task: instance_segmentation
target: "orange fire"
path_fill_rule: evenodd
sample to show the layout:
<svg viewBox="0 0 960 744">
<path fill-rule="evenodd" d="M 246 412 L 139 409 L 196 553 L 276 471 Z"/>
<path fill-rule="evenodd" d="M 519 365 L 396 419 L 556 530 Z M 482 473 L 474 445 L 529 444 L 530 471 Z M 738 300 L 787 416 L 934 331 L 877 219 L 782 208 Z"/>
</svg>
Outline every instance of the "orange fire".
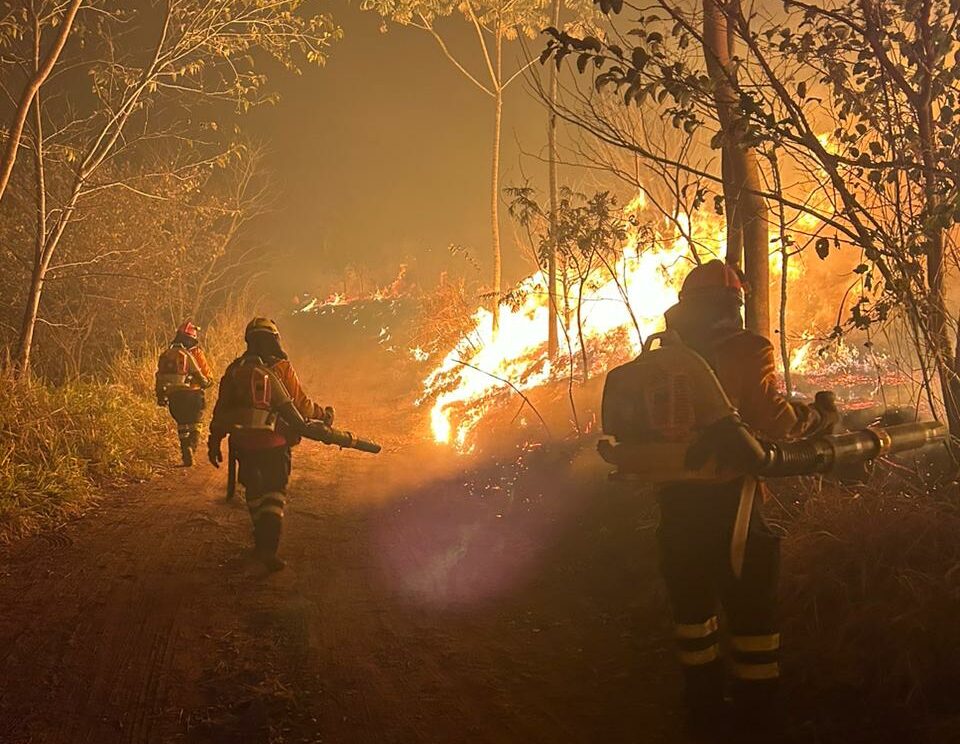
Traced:
<svg viewBox="0 0 960 744">
<path fill-rule="evenodd" d="M 326 308 L 343 306 L 365 301 L 380 301 L 394 299 L 402 296 L 407 289 L 407 264 L 401 264 L 395 278 L 388 285 L 375 287 L 372 291 L 359 291 L 351 293 L 346 290 L 339 292 L 333 291 L 324 298 L 314 297 L 294 312 L 300 313 L 319 312 Z"/>
<path fill-rule="evenodd" d="M 499 306 L 499 333 L 492 334 L 492 312 L 483 306 L 474 313 L 472 329 L 427 375 L 418 404 L 429 405 L 432 434 L 437 443 L 449 444 L 464 453 L 474 448 L 473 433 L 480 420 L 506 396 L 567 377 L 571 359 L 578 360 L 581 348 L 581 333 L 573 319 L 565 329 L 560 321 L 561 354 L 551 363 L 546 348 L 548 317 L 547 278 L 539 270 L 518 283 L 513 294 L 522 300 L 514 306 Z M 574 286 L 565 304 L 574 308 L 582 302 L 582 344 L 601 351 L 593 354 L 593 372 L 604 372 L 608 367 L 640 352 L 643 338 L 663 329 L 663 313 L 676 302 L 679 286 L 692 264 L 691 239 L 703 259 L 722 254 L 726 234 L 719 218 L 710 214 L 678 215 L 676 221 L 663 220 L 652 241 L 642 242 L 640 233 L 645 202 L 642 192 L 623 209 L 634 226 L 615 265 L 598 273 L 580 287 Z M 795 351 L 790 368 L 802 368 L 813 344 L 805 344 Z M 771 282 L 778 285 L 781 268 L 781 255 L 771 252 Z M 801 261 L 790 262 L 788 280 L 793 281 L 804 273 Z M 423 361 L 423 354 L 418 348 L 410 353 Z"/>
<path fill-rule="evenodd" d="M 643 338 L 662 329 L 664 311 L 676 302 L 679 286 L 692 264 L 691 244 L 674 223 L 665 221 L 654 242 L 641 245 L 639 227 L 629 236 L 615 265 L 598 272 L 580 287 L 573 286 L 566 303 L 571 307 L 582 306 L 582 334 L 575 321 L 558 329 L 562 349 L 560 357 L 552 363 L 547 354 L 548 301 L 546 277 L 539 270 L 521 281 L 514 294 L 522 299 L 516 307 L 499 306 L 499 332 L 492 334 L 492 311 L 482 307 L 474 313 L 472 330 L 436 366 L 426 379 L 420 404 L 431 404 L 430 415 L 433 436 L 437 442 L 450 444 L 460 451 L 472 450 L 471 433 L 503 393 L 532 389 L 552 380 L 566 378 L 571 357 L 577 360 L 583 342 L 589 348 L 615 348 L 618 360 L 639 353 Z M 725 236 L 718 220 L 711 215 L 692 219 L 682 214 L 677 221 L 699 247 L 718 253 Z M 624 208 L 627 217 L 642 213 L 645 201 L 642 194 Z M 594 361 L 601 369 L 607 366 L 602 358 Z"/>
</svg>

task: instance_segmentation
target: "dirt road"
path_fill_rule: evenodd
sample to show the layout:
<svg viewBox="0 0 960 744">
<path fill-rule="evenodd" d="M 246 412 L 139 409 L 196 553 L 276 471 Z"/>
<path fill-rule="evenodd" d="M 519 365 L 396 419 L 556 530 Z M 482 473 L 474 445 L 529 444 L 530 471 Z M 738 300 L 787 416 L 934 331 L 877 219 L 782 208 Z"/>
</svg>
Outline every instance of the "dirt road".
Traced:
<svg viewBox="0 0 960 744">
<path fill-rule="evenodd" d="M 588 459 L 522 462 L 403 485 L 386 484 L 384 475 L 402 456 L 388 452 L 378 459 L 305 444 L 297 450 L 282 554 L 291 566 L 277 575 L 263 576 L 245 554 L 250 528 L 242 502 L 224 503 L 223 474 L 207 466 L 171 470 L 154 482 L 109 495 L 102 506 L 78 521 L 12 546 L 0 558 L 0 742 L 66 744 L 125 742 L 633 742 L 682 741 L 673 707 L 677 684 L 668 643 L 648 508 L 634 500 L 598 491 Z"/>
</svg>

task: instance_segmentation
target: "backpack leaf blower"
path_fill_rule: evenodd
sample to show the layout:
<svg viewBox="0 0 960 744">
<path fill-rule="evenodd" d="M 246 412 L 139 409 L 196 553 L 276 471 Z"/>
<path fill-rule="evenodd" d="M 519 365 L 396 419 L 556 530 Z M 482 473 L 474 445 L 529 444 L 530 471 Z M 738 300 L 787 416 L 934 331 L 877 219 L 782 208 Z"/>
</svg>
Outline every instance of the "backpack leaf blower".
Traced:
<svg viewBox="0 0 960 744">
<path fill-rule="evenodd" d="M 797 441 L 769 442 L 756 437 L 742 421 L 707 362 L 693 350 L 663 333 L 648 339 L 644 352 L 636 359 L 610 371 L 605 382 L 602 407 L 603 431 L 614 438 L 598 442 L 598 451 L 605 461 L 617 467 L 613 477 L 657 483 L 728 482 L 743 476 L 777 477 L 836 472 L 872 461 L 879 457 L 948 442 L 948 428 L 936 421 L 922 421 L 841 433 L 824 433 Z M 658 349 L 650 346 L 655 339 L 662 341 Z"/>
</svg>

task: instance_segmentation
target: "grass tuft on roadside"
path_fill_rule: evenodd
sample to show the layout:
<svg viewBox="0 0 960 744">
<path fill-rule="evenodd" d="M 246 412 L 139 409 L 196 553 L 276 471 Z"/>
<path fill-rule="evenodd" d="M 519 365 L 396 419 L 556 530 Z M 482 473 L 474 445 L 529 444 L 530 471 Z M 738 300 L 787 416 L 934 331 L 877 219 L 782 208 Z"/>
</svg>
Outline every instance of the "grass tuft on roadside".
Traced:
<svg viewBox="0 0 960 744">
<path fill-rule="evenodd" d="M 960 723 L 950 712 L 955 710 L 954 692 L 960 685 L 960 508 L 950 495 L 924 492 L 896 478 L 887 478 L 855 490 L 831 485 L 802 503 L 789 525 L 790 536 L 784 543 L 784 591 L 783 602 L 786 663 L 792 706 L 805 719 L 818 721 L 818 735 L 826 741 L 875 741 L 902 726 L 907 733 L 947 726 L 951 733 L 945 739 L 935 735 L 930 741 L 958 741 Z"/>
<path fill-rule="evenodd" d="M 171 463 L 172 448 L 166 446 L 171 435 L 168 413 L 154 404 L 135 377 L 109 376 L 126 382 L 76 381 L 55 387 L 33 379 L 16 379 L 8 373 L 0 373 L 0 542 L 7 542 L 76 515 L 95 502 L 101 488 L 148 477 L 156 468 Z"/>
</svg>

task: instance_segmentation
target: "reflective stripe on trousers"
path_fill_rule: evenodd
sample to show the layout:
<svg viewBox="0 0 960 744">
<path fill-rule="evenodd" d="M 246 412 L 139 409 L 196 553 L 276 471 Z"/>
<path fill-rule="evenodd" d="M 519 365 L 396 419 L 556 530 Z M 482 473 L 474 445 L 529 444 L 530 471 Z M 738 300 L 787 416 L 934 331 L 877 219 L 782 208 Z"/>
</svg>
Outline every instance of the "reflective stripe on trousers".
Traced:
<svg viewBox="0 0 960 744">
<path fill-rule="evenodd" d="M 285 497 L 283 493 L 277 492 L 269 492 L 258 496 L 247 496 L 246 500 L 252 521 L 255 523 L 265 514 L 272 514 L 282 519 L 284 515 L 285 501 Z"/>
<path fill-rule="evenodd" d="M 759 635 L 736 635 L 731 638 L 731 647 L 733 654 L 733 674 L 736 679 L 748 682 L 775 680 L 779 678 L 780 674 L 779 662 L 780 637 L 779 633 Z"/>
<path fill-rule="evenodd" d="M 714 615 L 699 623 L 678 623 L 675 627 L 675 639 L 680 663 L 687 667 L 699 666 L 711 663 L 719 658 L 718 632 L 719 626 L 718 618 Z"/>
<path fill-rule="evenodd" d="M 177 428 L 180 438 L 187 438 L 191 435 L 199 432 L 199 424 L 178 424 Z"/>
</svg>

